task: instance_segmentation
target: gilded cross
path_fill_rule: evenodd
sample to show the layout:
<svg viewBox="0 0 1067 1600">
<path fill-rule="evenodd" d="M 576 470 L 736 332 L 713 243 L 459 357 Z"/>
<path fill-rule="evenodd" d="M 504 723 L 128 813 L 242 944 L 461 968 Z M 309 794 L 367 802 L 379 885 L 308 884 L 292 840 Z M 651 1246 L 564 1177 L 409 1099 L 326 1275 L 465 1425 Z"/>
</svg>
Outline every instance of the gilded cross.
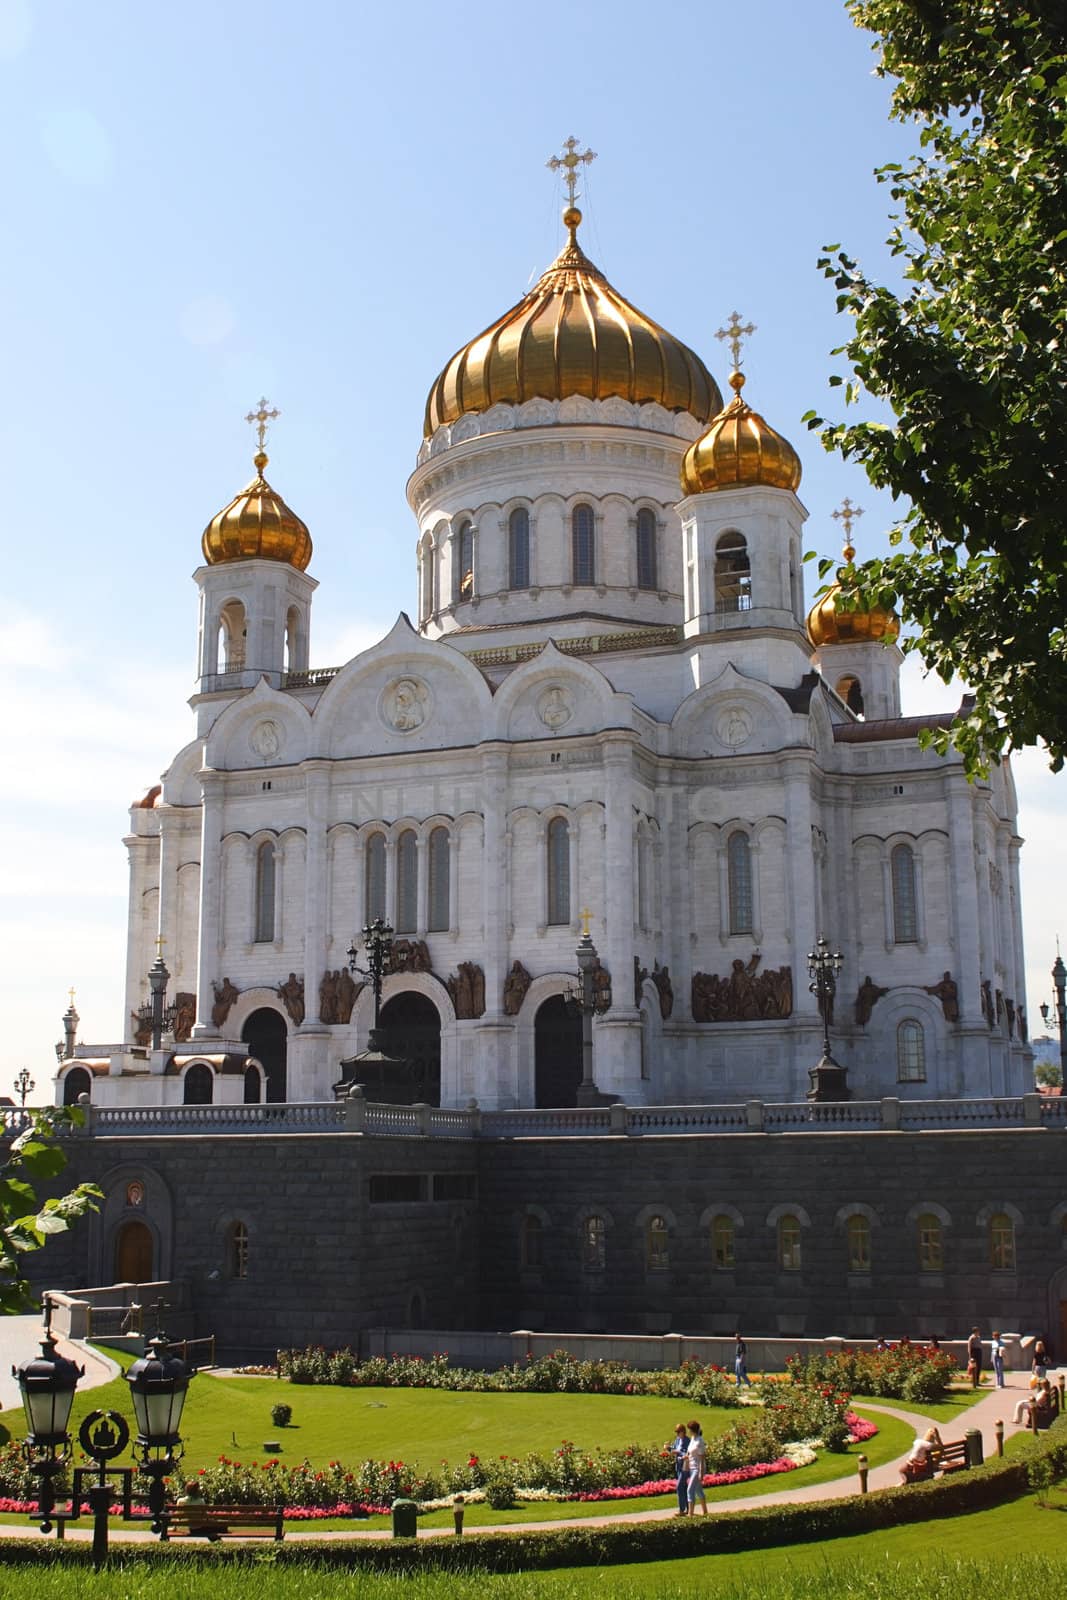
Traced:
<svg viewBox="0 0 1067 1600">
<path fill-rule="evenodd" d="M 262 396 L 258 403 L 258 409 L 249 412 L 245 419 L 248 424 L 257 424 L 258 448 L 262 453 L 269 423 L 280 415 L 280 411 L 276 408 L 268 410 L 269 401 Z"/>
<path fill-rule="evenodd" d="M 590 936 L 590 925 L 593 914 L 588 908 L 584 908 L 578 913 L 582 924 L 582 937 L 588 939 Z"/>
<path fill-rule="evenodd" d="M 76 990 L 73 987 L 68 991 L 70 1007 L 73 1010 Z"/>
<path fill-rule="evenodd" d="M 572 209 L 575 204 L 577 184 L 577 171 L 581 164 L 589 164 L 596 159 L 596 153 L 589 148 L 583 153 L 579 153 L 577 149 L 578 142 L 572 135 L 564 143 L 564 153 L 561 157 L 553 156 L 546 164 L 550 170 L 557 171 L 564 169 L 564 180 L 568 190 L 568 204 Z"/>
<path fill-rule="evenodd" d="M 155 941 L 157 952 L 157 958 L 162 960 L 163 946 L 167 941 L 162 935 L 158 935 Z"/>
<path fill-rule="evenodd" d="M 842 502 L 840 508 L 834 510 L 831 515 L 842 524 L 845 538 L 844 554 L 846 560 L 851 560 L 855 553 L 852 541 L 852 527 L 854 520 L 864 514 L 863 508 L 852 505 L 850 499 L 846 496 Z"/>
<path fill-rule="evenodd" d="M 756 326 L 750 323 L 742 325 L 738 314 L 735 310 L 731 315 L 726 327 L 716 331 L 715 337 L 720 340 L 729 341 L 734 369 L 740 369 L 740 354 L 743 340 L 753 334 L 756 330 Z"/>
</svg>

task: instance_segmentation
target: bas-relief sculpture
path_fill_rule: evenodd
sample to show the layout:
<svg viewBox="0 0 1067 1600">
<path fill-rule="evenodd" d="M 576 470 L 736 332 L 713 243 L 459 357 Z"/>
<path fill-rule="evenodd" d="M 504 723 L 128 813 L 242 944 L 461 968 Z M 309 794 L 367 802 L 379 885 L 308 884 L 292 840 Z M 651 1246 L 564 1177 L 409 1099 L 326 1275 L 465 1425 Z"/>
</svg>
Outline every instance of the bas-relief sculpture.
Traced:
<svg viewBox="0 0 1067 1600">
<path fill-rule="evenodd" d="M 940 1000 L 944 1017 L 947 1022 L 954 1023 L 959 1021 L 958 987 L 947 969 L 936 984 L 924 987 L 925 991 Z"/>
<path fill-rule="evenodd" d="M 303 979 L 298 979 L 294 973 L 290 972 L 288 979 L 277 987 L 276 992 L 282 1000 L 286 1010 L 294 1025 L 298 1027 L 303 1023 L 305 1015 L 304 984 Z"/>
<path fill-rule="evenodd" d="M 322 1023 L 328 1025 L 350 1023 L 354 1003 L 365 985 L 356 983 L 346 967 L 338 970 L 326 971 L 320 985 L 319 1016 Z"/>
<path fill-rule="evenodd" d="M 468 1020 L 483 1016 L 485 1009 L 485 986 L 484 973 L 481 967 L 471 962 L 461 962 L 458 967 L 457 973 L 446 980 L 446 987 L 451 998 L 457 1019 Z"/>
<path fill-rule="evenodd" d="M 515 960 L 504 982 L 503 1005 L 505 1015 L 518 1016 L 532 980 L 531 976 L 520 960 Z"/>
<path fill-rule="evenodd" d="M 217 1031 L 225 1024 L 230 1011 L 239 997 L 239 992 L 227 976 L 221 984 L 213 981 L 213 988 L 215 999 L 211 1014 L 212 1024 Z"/>
<path fill-rule="evenodd" d="M 639 959 L 634 957 L 634 1006 L 639 1009 L 643 996 L 643 982 L 650 977 L 657 990 L 661 1018 L 665 1021 L 672 1015 L 674 1000 L 673 986 L 667 965 L 662 966 L 655 960 L 651 975 L 640 963 Z"/>
<path fill-rule="evenodd" d="M 857 992 L 855 1004 L 855 1020 L 857 1025 L 865 1027 L 870 1018 L 877 1001 L 889 992 L 888 987 L 882 987 L 875 984 L 868 974 Z"/>
<path fill-rule="evenodd" d="M 393 941 L 390 951 L 388 972 L 392 974 L 403 972 L 419 972 L 428 973 L 432 971 L 432 962 L 426 941 L 400 938 Z"/>
<path fill-rule="evenodd" d="M 178 992 L 175 997 L 175 1005 L 176 1009 L 173 1030 L 173 1035 L 175 1042 L 183 1043 L 189 1040 L 196 1018 L 196 995 L 188 992 Z"/>
<path fill-rule="evenodd" d="M 730 974 L 724 978 L 699 972 L 692 974 L 692 1014 L 696 1022 L 733 1022 L 783 1018 L 792 1015 L 793 993 L 791 968 L 786 966 L 757 973 L 760 956 L 757 952 L 746 963 L 738 957 L 733 960 Z"/>
</svg>

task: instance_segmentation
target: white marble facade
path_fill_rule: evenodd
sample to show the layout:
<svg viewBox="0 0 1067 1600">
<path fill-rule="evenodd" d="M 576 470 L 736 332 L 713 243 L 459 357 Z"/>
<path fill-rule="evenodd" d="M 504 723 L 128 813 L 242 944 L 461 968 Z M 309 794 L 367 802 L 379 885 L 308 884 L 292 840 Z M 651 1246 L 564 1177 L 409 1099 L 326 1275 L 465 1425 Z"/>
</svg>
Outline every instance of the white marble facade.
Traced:
<svg viewBox="0 0 1067 1600">
<path fill-rule="evenodd" d="M 320 1020 L 320 984 L 341 969 L 369 910 L 382 910 L 404 939 L 424 941 L 432 970 L 391 975 L 384 998 L 412 989 L 429 999 L 441 1020 L 441 1104 L 510 1107 L 535 1103 L 535 1018 L 542 1003 L 573 988 L 581 909 L 612 981 L 612 1006 L 594 1022 L 596 1083 L 632 1104 L 802 1099 L 822 1038 L 807 975 L 807 953 L 822 932 L 844 953 L 833 1039 L 856 1098 L 1020 1093 L 1027 1081 L 1015 796 L 1007 764 L 972 787 L 957 760 L 919 751 L 916 720 L 899 718 L 899 650 L 871 642 L 814 649 L 806 631 L 800 560 L 804 509 L 793 491 L 756 484 L 680 498 L 679 466 L 698 419 L 624 401 L 534 401 L 465 417 L 426 440 L 407 490 L 416 521 L 417 625 L 402 615 L 380 642 L 333 674 L 310 671 L 312 579 L 274 559 L 201 566 L 201 674 L 194 739 L 167 766 L 159 793 L 131 808 L 126 1040 L 161 936 L 174 994 L 196 994 L 198 1021 L 188 1042 L 158 1051 L 81 1046 L 56 1083 L 80 1065 L 101 1104 L 181 1102 L 185 1073 L 200 1062 L 214 1073 L 214 1100 L 242 1098 L 242 1031 L 253 1011 L 275 1011 L 287 1034 L 286 1098 L 327 1100 L 341 1060 L 366 1047 L 373 1003 L 365 988 L 345 1023 Z M 743 601 L 722 606 L 716 557 L 725 532 L 742 536 L 748 568 Z M 484 1011 L 459 1020 L 445 982 L 466 962 L 484 974 Z M 862 680 L 868 717 L 858 719 L 834 690 L 845 676 Z M 236 604 L 248 621 L 243 650 L 217 653 Z M 504 986 L 516 961 L 531 979 L 517 1011 Z M 304 1019 L 297 1024 L 278 991 L 303 982 Z M 218 1026 L 211 1014 L 224 981 L 238 996 Z M 866 1016 L 856 997 L 867 979 L 880 991 Z"/>
</svg>

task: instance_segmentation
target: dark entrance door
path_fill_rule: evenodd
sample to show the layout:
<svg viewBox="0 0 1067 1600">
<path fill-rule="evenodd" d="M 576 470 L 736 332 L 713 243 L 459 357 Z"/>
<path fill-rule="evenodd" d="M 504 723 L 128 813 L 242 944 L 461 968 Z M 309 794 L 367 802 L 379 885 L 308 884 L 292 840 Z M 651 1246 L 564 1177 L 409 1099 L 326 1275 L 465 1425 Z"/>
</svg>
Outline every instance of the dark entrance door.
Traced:
<svg viewBox="0 0 1067 1600">
<path fill-rule="evenodd" d="M 273 1009 L 263 1008 L 251 1013 L 242 1030 L 242 1041 L 248 1045 L 249 1053 L 262 1063 L 266 1079 L 265 1100 L 269 1103 L 284 1103 L 287 1097 L 286 1081 L 287 1028 L 284 1019 Z"/>
<path fill-rule="evenodd" d="M 360 1063 L 360 1077 L 368 1099 L 386 1103 L 405 1104 L 423 1102 L 440 1106 L 440 1020 L 438 1010 L 428 998 L 415 992 L 406 992 L 393 997 L 382 1006 L 380 1020 L 380 1037 L 382 1049 L 398 1061 L 395 1068 L 386 1064 Z"/>
<path fill-rule="evenodd" d="M 144 1283 L 153 1281 L 153 1241 L 151 1231 L 145 1223 L 136 1220 L 124 1223 L 117 1234 L 115 1252 L 115 1282 Z"/>
<path fill-rule="evenodd" d="M 582 1078 L 582 1015 L 561 996 L 552 996 L 539 1007 L 535 1017 L 535 1106 L 575 1108 L 577 1102 L 577 1090 Z"/>
<path fill-rule="evenodd" d="M 77 1105 L 81 1093 L 91 1094 L 91 1081 L 87 1069 L 77 1068 L 70 1069 L 64 1081 L 64 1092 L 63 1101 L 64 1105 Z"/>
</svg>

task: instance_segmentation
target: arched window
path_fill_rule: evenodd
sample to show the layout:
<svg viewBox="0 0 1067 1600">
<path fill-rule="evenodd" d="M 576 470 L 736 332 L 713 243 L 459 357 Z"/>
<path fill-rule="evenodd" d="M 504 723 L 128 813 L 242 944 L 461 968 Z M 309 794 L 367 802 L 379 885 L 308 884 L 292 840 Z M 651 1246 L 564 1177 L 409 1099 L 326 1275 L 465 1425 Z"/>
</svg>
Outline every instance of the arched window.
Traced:
<svg viewBox="0 0 1067 1600">
<path fill-rule="evenodd" d="M 244 1279 L 248 1277 L 249 1259 L 249 1235 L 247 1225 L 242 1221 L 234 1222 L 229 1231 L 229 1266 L 230 1276 L 235 1279 Z"/>
<path fill-rule="evenodd" d="M 645 1246 L 646 1269 L 650 1271 L 664 1271 L 669 1269 L 669 1231 L 666 1219 L 661 1215 L 656 1214 L 649 1219 L 646 1227 Z"/>
<path fill-rule="evenodd" d="M 863 715 L 864 705 L 860 680 L 854 676 L 847 675 L 836 684 L 836 693 L 856 715 Z"/>
<path fill-rule="evenodd" d="M 1016 1263 L 1015 1246 L 1015 1230 L 1012 1218 L 1004 1213 L 996 1213 L 989 1219 L 989 1257 L 990 1265 L 994 1270 L 1007 1271 L 1014 1271 Z"/>
<path fill-rule="evenodd" d="M 417 838 L 414 829 L 406 829 L 398 838 L 396 848 L 396 932 L 415 932 L 417 924 L 417 875 L 418 867 Z"/>
<path fill-rule="evenodd" d="M 656 518 L 653 511 L 643 507 L 637 512 L 636 527 L 636 564 L 638 588 L 644 590 L 656 590 L 657 584 Z"/>
<path fill-rule="evenodd" d="M 183 1081 L 183 1103 L 187 1105 L 208 1105 L 213 1103 L 214 1073 L 210 1067 L 202 1063 L 194 1063 L 185 1073 Z"/>
<path fill-rule="evenodd" d="M 798 1217 L 788 1213 L 779 1218 L 777 1231 L 778 1261 L 779 1268 L 784 1271 L 799 1271 L 801 1267 L 801 1226 Z"/>
<path fill-rule="evenodd" d="M 521 1264 L 524 1269 L 537 1270 L 543 1266 L 543 1227 L 540 1217 L 532 1213 L 525 1216 L 523 1220 L 521 1238 Z"/>
<path fill-rule="evenodd" d="M 429 931 L 448 930 L 450 913 L 450 842 L 448 830 L 442 826 L 433 829 L 430 834 L 428 863 L 429 877 Z"/>
<path fill-rule="evenodd" d="M 591 1215 L 584 1220 L 581 1231 L 581 1249 L 582 1269 L 587 1272 L 604 1271 L 606 1264 L 606 1228 L 603 1216 Z"/>
<path fill-rule="evenodd" d="M 595 581 L 595 526 L 593 508 L 585 503 L 574 507 L 572 514 L 572 580 L 575 585 L 592 585 Z"/>
<path fill-rule="evenodd" d="M 914 1019 L 906 1019 L 897 1026 L 897 1050 L 898 1082 L 924 1082 L 926 1078 L 925 1045 L 924 1030 L 921 1023 Z"/>
<path fill-rule="evenodd" d="M 711 1235 L 712 1257 L 715 1268 L 722 1271 L 732 1271 L 735 1265 L 735 1226 L 733 1218 L 726 1214 L 719 1214 L 713 1218 L 711 1226 Z"/>
<path fill-rule="evenodd" d="M 473 527 L 470 521 L 465 521 L 461 526 L 455 538 L 454 546 L 453 587 L 453 601 L 470 599 L 474 589 L 474 538 Z"/>
<path fill-rule="evenodd" d="M 284 670 L 288 673 L 297 669 L 299 665 L 299 627 L 300 623 L 299 614 L 295 607 L 290 607 L 286 617 Z"/>
<path fill-rule="evenodd" d="M 77 1067 L 69 1069 L 63 1081 L 63 1105 L 76 1105 L 82 1094 L 91 1095 L 91 1077 L 87 1069 Z"/>
<path fill-rule="evenodd" d="M 729 930 L 731 934 L 752 933 L 754 920 L 753 907 L 751 849 L 749 836 L 739 829 L 730 835 L 727 844 L 728 891 L 729 907 Z"/>
<path fill-rule="evenodd" d="M 751 572 L 746 542 L 742 534 L 733 529 L 720 535 L 716 545 L 715 564 L 715 603 L 717 612 L 724 613 L 747 611 L 751 606 Z"/>
<path fill-rule="evenodd" d="M 550 822 L 547 833 L 548 912 L 547 919 L 549 925 L 567 925 L 570 921 L 570 852 L 569 825 L 566 819 L 557 817 Z"/>
<path fill-rule="evenodd" d="M 427 542 L 423 549 L 420 560 L 420 621 L 425 622 L 429 620 L 435 609 L 434 584 L 434 551 L 431 543 Z"/>
<path fill-rule="evenodd" d="M 220 647 L 221 669 L 227 672 L 244 670 L 246 656 L 246 617 L 244 607 L 240 601 L 232 600 L 224 606 L 220 615 Z"/>
<path fill-rule="evenodd" d="M 942 1226 L 939 1218 L 933 1214 L 924 1214 L 919 1217 L 917 1226 L 920 1269 L 925 1272 L 941 1272 L 943 1268 L 943 1249 Z"/>
<path fill-rule="evenodd" d="M 386 884 L 385 877 L 386 855 L 386 841 L 383 833 L 375 832 L 367 839 L 365 847 L 365 922 L 369 924 L 380 918 L 384 920 L 386 913 Z"/>
<path fill-rule="evenodd" d="M 869 1272 L 871 1265 L 871 1240 L 869 1219 L 861 1213 L 850 1216 L 847 1223 L 848 1268 L 850 1272 Z"/>
<path fill-rule="evenodd" d="M 275 903 L 276 855 L 274 843 L 266 840 L 259 846 L 256 856 L 255 900 L 255 928 L 254 943 L 271 942 L 275 935 Z"/>
<path fill-rule="evenodd" d="M 250 1065 L 244 1070 L 243 1083 L 243 1104 L 260 1104 L 262 1097 L 262 1083 L 259 1068 Z"/>
<path fill-rule="evenodd" d="M 529 536 L 530 527 L 528 510 L 524 507 L 517 507 L 509 514 L 508 529 L 509 588 L 515 590 L 528 588 L 530 584 Z"/>
<path fill-rule="evenodd" d="M 894 938 L 896 943 L 915 942 L 918 936 L 917 903 L 914 852 L 909 845 L 899 844 L 893 850 L 891 856 L 891 868 Z"/>
</svg>

